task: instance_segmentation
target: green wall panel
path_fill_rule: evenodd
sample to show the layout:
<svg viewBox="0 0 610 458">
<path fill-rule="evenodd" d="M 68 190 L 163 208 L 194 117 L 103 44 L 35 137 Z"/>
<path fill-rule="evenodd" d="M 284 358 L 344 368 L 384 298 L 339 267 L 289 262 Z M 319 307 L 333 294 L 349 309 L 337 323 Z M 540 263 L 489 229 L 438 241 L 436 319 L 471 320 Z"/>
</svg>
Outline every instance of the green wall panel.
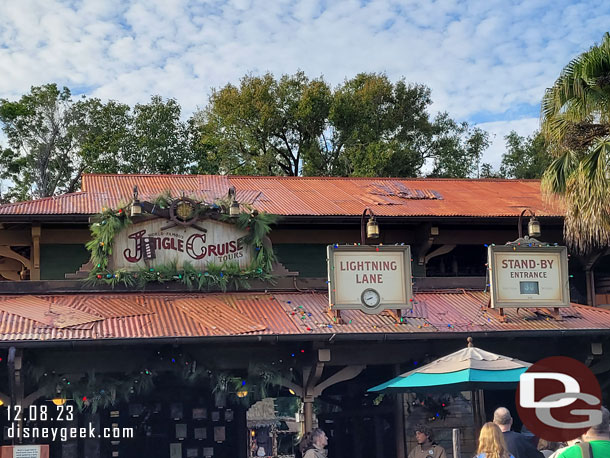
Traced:
<svg viewBox="0 0 610 458">
<path fill-rule="evenodd" d="M 320 244 L 274 244 L 273 247 L 278 260 L 289 270 L 299 272 L 302 277 L 327 277 L 326 249 L 326 245 Z"/>
<path fill-rule="evenodd" d="M 85 263 L 89 260 L 89 253 L 83 244 L 44 244 L 40 246 L 41 266 L 41 280 L 65 280 L 65 273 L 74 273 Z"/>
</svg>

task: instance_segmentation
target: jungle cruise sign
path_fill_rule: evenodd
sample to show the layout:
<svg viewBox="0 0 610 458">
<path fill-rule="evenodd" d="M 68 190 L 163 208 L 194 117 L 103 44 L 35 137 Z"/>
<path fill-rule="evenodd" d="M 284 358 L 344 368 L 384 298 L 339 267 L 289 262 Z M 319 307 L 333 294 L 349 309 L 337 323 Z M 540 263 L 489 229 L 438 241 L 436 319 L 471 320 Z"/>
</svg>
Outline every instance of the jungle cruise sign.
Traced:
<svg viewBox="0 0 610 458">
<path fill-rule="evenodd" d="M 250 280 L 269 281 L 272 277 L 274 257 L 272 244 L 268 235 L 278 217 L 237 202 L 235 188 L 229 188 L 228 197 L 209 203 L 195 200 L 185 196 L 173 198 L 166 192 L 149 201 L 139 201 L 137 187 L 134 187 L 134 199 L 128 204 L 115 209 L 104 207 L 101 213 L 93 217 L 90 227 L 92 238 L 86 245 L 91 254 L 90 259 L 91 268 L 86 279 L 93 284 L 102 283 L 114 286 L 121 283 L 128 287 L 144 287 L 148 283 L 181 282 L 186 288 L 204 290 L 235 288 L 247 288 Z"/>
<path fill-rule="evenodd" d="M 491 304 L 492 308 L 525 307 L 566 307 L 570 306 L 569 291 L 569 280 L 567 258 L 567 248 L 558 246 L 541 246 L 505 245 L 505 246 L 488 246 L 488 267 L 490 272 Z"/>
<path fill-rule="evenodd" d="M 124 268 L 128 270 L 165 265 L 176 261 L 178 270 L 187 262 L 199 269 L 204 269 L 208 263 L 222 264 L 228 262 L 237 262 L 242 268 L 246 268 L 252 261 L 251 251 L 250 247 L 245 246 L 242 240 L 247 233 L 234 225 L 214 220 L 206 220 L 198 223 L 198 227 L 186 226 L 176 226 L 166 229 L 167 221 L 162 218 L 134 223 L 116 236 L 113 260 L 113 268 L 118 269 Z"/>
<path fill-rule="evenodd" d="M 393 309 L 409 309 L 413 307 L 412 298 L 411 256 L 409 246 L 347 246 L 329 245 L 327 249 L 328 259 L 328 270 L 329 302 L 331 309 L 337 310 L 348 309 L 356 309 L 371 314 L 377 314 L 384 310 Z"/>
</svg>

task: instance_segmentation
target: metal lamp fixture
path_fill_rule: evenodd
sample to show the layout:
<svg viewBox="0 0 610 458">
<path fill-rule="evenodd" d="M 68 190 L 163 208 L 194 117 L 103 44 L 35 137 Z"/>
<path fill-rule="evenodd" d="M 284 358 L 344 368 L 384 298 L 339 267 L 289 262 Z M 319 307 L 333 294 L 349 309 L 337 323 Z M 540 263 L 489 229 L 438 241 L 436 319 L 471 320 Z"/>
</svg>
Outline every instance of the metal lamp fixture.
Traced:
<svg viewBox="0 0 610 458">
<path fill-rule="evenodd" d="M 131 215 L 132 217 L 136 216 L 141 215 L 142 211 L 142 208 L 140 203 L 138 199 L 138 190 L 137 186 L 134 186 L 133 192 L 134 190 L 133 201 L 131 207 Z"/>
<path fill-rule="evenodd" d="M 528 225 L 528 232 L 529 236 L 535 238 L 540 237 L 541 233 L 541 226 L 539 221 L 534 217 L 532 217 L 529 222 Z"/>
<path fill-rule="evenodd" d="M 366 244 L 366 238 L 374 239 L 379 238 L 380 234 L 380 230 L 374 214 L 371 209 L 367 207 L 363 212 L 361 219 L 361 244 L 364 245 Z M 369 213 L 369 219 L 366 225 L 366 233 L 365 230 L 365 224 L 364 224 L 367 212 Z"/>
<path fill-rule="evenodd" d="M 234 199 L 230 207 L 230 215 L 231 217 L 235 217 L 239 216 L 240 212 L 240 207 L 239 203 L 235 200 Z"/>
<path fill-rule="evenodd" d="M 519 217 L 518 224 L 518 230 L 519 238 L 523 238 L 522 229 L 522 220 L 525 213 L 528 212 L 530 213 L 530 219 L 528 223 L 528 235 L 532 238 L 536 238 L 541 236 L 541 227 L 540 223 L 536 218 L 535 213 L 530 209 L 524 209 L 521 213 Z"/>
<path fill-rule="evenodd" d="M 379 226 L 374 216 L 367 222 L 367 229 L 366 227 L 367 234 L 367 238 L 379 238 L 380 233 L 379 230 Z"/>
<path fill-rule="evenodd" d="M 229 188 L 228 194 L 231 199 L 231 204 L 229 208 L 229 214 L 231 217 L 235 217 L 239 216 L 240 212 L 240 206 L 236 199 L 236 191 L 234 187 L 233 186 Z"/>
</svg>

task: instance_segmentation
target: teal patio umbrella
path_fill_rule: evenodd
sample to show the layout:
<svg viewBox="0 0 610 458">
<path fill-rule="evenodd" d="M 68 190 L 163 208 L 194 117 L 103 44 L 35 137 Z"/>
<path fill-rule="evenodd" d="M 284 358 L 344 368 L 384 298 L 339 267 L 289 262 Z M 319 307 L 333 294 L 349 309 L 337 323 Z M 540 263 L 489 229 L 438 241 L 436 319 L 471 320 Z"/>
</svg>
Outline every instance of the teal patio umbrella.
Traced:
<svg viewBox="0 0 610 458">
<path fill-rule="evenodd" d="M 492 353 L 472 346 L 472 338 L 468 337 L 468 347 L 438 359 L 426 365 L 403 374 L 368 390 L 370 392 L 414 392 L 441 391 L 445 392 L 454 391 L 473 391 L 481 389 L 507 389 L 516 388 L 521 374 L 529 368 L 532 364 L 513 358 Z"/>
</svg>

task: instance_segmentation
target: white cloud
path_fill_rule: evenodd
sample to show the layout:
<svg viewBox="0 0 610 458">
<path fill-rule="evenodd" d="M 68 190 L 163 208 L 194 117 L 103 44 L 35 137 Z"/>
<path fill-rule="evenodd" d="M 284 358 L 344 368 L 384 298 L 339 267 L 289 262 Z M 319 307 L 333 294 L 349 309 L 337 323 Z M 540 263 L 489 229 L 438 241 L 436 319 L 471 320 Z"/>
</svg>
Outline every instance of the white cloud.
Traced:
<svg viewBox="0 0 610 458">
<path fill-rule="evenodd" d="M 154 94 L 177 98 L 187 115 L 205 104 L 211 88 L 237 82 L 245 73 L 293 73 L 300 68 L 313 77 L 323 75 L 333 86 L 361 71 L 385 72 L 392 78 L 428 84 L 433 91 L 433 111 L 447 111 L 454 117 L 487 126 L 502 137 L 510 126 L 518 126 L 524 135 L 537 126 L 531 119 L 546 87 L 550 86 L 566 62 L 601 39 L 610 22 L 610 4 L 602 0 L 590 0 L 581 2 L 541 0 L 471 2 L 455 0 L 290 1 L 240 0 L 193 2 L 185 0 L 115 0 L 99 1 L 23 0 L 19 2 L 0 2 L 0 70 L 0 98 L 17 98 L 32 86 L 50 82 L 81 88 L 92 95 L 120 100 L 128 103 L 145 102 Z M 494 164 L 499 161 L 498 139 L 488 154 Z M 487 124 L 482 121 L 502 119 L 506 120 Z"/>
</svg>

